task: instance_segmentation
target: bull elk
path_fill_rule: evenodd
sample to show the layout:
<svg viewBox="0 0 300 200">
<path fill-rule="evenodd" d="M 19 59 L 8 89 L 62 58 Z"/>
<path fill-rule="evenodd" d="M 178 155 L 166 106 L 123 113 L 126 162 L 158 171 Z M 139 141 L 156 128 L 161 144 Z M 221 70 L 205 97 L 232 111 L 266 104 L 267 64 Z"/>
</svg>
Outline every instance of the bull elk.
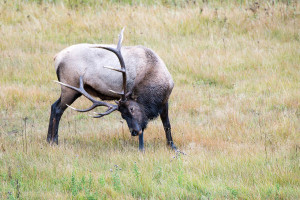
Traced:
<svg viewBox="0 0 300 200">
<path fill-rule="evenodd" d="M 143 134 L 149 120 L 155 119 L 159 114 L 162 121 L 167 139 L 167 143 L 172 149 L 176 149 L 171 136 L 171 127 L 168 115 L 168 101 L 174 85 L 172 78 L 164 63 L 157 54 L 148 48 L 141 46 L 127 46 L 121 47 L 124 27 L 119 35 L 119 39 L 116 49 L 114 45 L 84 44 L 78 44 L 68 47 L 57 54 L 55 58 L 55 66 L 58 79 L 58 83 L 62 85 L 60 98 L 52 105 L 47 138 L 48 143 L 58 143 L 58 128 L 61 117 L 66 108 L 69 107 L 79 112 L 87 112 L 99 106 L 108 107 L 105 112 L 96 114 L 94 117 L 99 118 L 109 114 L 117 110 L 121 113 L 122 118 L 126 121 L 132 136 L 139 136 L 139 149 L 144 150 Z M 69 106 L 82 94 L 93 103 L 91 107 L 81 110 Z M 104 100 L 117 100 L 115 105 L 102 100 Z M 99 97 L 102 101 L 95 100 L 92 96 Z"/>
</svg>

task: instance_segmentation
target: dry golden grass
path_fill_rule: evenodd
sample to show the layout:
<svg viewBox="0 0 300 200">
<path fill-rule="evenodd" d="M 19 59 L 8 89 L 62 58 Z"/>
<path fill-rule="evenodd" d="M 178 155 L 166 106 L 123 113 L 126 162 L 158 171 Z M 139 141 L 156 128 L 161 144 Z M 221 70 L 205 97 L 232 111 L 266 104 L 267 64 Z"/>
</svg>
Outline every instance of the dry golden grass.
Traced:
<svg viewBox="0 0 300 200">
<path fill-rule="evenodd" d="M 253 3 L 215 2 L 204 4 L 198 0 L 195 4 L 176 0 L 177 4 L 167 1 L 120 4 L 103 1 L 71 1 L 72 9 L 67 1 L 54 1 L 58 3 L 38 3 L 22 1 L 0 1 L 0 8 L 0 172 L 0 199 L 62 199 L 237 199 L 300 199 L 300 169 L 299 156 L 300 144 L 300 31 L 300 10 L 298 1 L 278 3 L 263 2 L 258 9 L 253 10 Z M 177 156 L 166 148 L 163 128 L 159 119 L 150 123 L 145 133 L 145 154 L 138 153 L 137 138 L 131 138 L 126 124 L 121 122 L 121 116 L 116 113 L 99 120 L 67 110 L 62 118 L 59 133 L 60 146 L 49 146 L 46 142 L 50 106 L 59 97 L 60 89 L 52 80 L 57 80 L 52 60 L 54 55 L 65 47 L 77 43 L 116 43 L 118 33 L 125 25 L 124 45 L 144 45 L 156 51 L 165 62 L 175 81 L 175 87 L 170 99 L 170 117 L 175 142 L 188 156 Z M 87 100 L 81 98 L 75 103 L 75 107 L 86 107 Z"/>
</svg>

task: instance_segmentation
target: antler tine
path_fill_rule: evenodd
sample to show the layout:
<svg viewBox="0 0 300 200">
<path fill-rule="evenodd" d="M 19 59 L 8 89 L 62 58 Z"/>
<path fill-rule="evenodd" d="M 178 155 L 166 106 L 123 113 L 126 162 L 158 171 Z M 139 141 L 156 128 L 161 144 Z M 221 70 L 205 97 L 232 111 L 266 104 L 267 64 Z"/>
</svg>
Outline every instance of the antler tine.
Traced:
<svg viewBox="0 0 300 200">
<path fill-rule="evenodd" d="M 126 72 L 124 70 L 115 68 L 108 66 L 102 66 L 105 68 L 109 69 L 123 73 L 124 72 Z"/>
<path fill-rule="evenodd" d="M 123 39 L 123 33 L 125 29 L 125 28 L 124 26 L 119 35 L 119 39 L 118 43 L 117 48 L 120 52 L 121 48 L 121 47 Z"/>
<path fill-rule="evenodd" d="M 95 100 L 94 98 L 85 91 L 83 83 L 83 79 L 81 75 L 79 81 L 80 81 L 80 85 L 79 88 L 74 87 L 70 85 L 57 81 L 53 81 L 67 87 L 76 91 L 80 93 L 90 100 L 93 104 L 92 106 L 86 109 L 80 110 L 68 105 L 67 106 L 76 111 L 81 112 L 86 112 L 91 110 L 95 108 L 96 107 L 100 106 L 104 106 L 108 107 L 108 110 L 112 110 L 111 112 L 118 109 L 118 106 L 116 105 L 111 104 L 104 102 Z M 107 114 L 109 114 L 108 112 Z"/>
<path fill-rule="evenodd" d="M 122 73 L 123 79 L 123 91 L 121 92 L 117 92 L 111 91 L 113 92 L 121 95 L 121 100 L 124 101 L 126 100 L 126 96 L 127 92 L 126 91 L 127 80 L 126 71 L 125 63 L 121 53 L 121 47 L 123 39 L 123 33 L 125 28 L 123 28 L 120 33 L 119 36 L 119 40 L 117 46 L 117 48 L 108 47 L 104 46 L 100 46 L 92 47 L 93 48 L 100 48 L 105 49 L 114 53 L 115 53 L 119 60 L 121 67 L 121 69 L 117 69 L 110 67 L 105 66 L 105 68 L 106 68 L 117 71 Z"/>
<path fill-rule="evenodd" d="M 101 113 L 94 113 L 97 115 L 91 117 L 96 118 L 100 118 L 104 116 L 109 114 L 118 109 L 117 107 L 113 108 L 109 108 L 105 111 L 107 112 Z"/>
</svg>

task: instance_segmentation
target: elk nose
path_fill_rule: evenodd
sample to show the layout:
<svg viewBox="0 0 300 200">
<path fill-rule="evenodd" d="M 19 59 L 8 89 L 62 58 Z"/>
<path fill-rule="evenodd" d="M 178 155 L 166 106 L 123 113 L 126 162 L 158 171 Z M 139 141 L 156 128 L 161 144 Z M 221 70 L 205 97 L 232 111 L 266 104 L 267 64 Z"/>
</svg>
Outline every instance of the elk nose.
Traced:
<svg viewBox="0 0 300 200">
<path fill-rule="evenodd" d="M 140 133 L 138 132 L 133 130 L 132 132 L 131 130 L 131 134 L 132 136 L 136 136 Z"/>
</svg>

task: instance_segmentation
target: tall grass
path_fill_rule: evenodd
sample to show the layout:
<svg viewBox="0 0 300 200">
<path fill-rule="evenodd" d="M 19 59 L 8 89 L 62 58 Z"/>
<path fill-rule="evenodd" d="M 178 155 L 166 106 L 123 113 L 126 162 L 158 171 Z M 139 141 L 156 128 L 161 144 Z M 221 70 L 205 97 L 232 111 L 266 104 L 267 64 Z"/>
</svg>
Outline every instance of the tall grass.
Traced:
<svg viewBox="0 0 300 200">
<path fill-rule="evenodd" d="M 300 199 L 299 179 L 300 93 L 299 3 L 295 1 L 268 1 L 256 3 L 252 1 L 122 1 L 84 1 L 69 0 L 19 1 L 0 1 L 0 195 L 0 199 L 186 199 Z M 153 49 L 165 62 L 175 81 L 175 87 L 170 98 L 170 117 L 175 144 L 188 155 L 177 155 L 166 148 L 166 140 L 160 119 L 150 123 L 145 133 L 145 154 L 139 153 L 137 138 L 132 138 L 120 115 L 115 113 L 100 120 L 91 119 L 87 114 L 80 114 L 67 110 L 62 118 L 59 133 L 59 146 L 49 146 L 46 142 L 46 137 L 51 104 L 60 96 L 59 86 L 52 82 L 56 77 L 53 62 L 54 55 L 65 47 L 77 43 L 116 43 L 118 32 L 125 26 L 124 45 L 144 45 Z M 75 102 L 75 107 L 86 107 L 87 100 L 81 98 Z"/>
</svg>

